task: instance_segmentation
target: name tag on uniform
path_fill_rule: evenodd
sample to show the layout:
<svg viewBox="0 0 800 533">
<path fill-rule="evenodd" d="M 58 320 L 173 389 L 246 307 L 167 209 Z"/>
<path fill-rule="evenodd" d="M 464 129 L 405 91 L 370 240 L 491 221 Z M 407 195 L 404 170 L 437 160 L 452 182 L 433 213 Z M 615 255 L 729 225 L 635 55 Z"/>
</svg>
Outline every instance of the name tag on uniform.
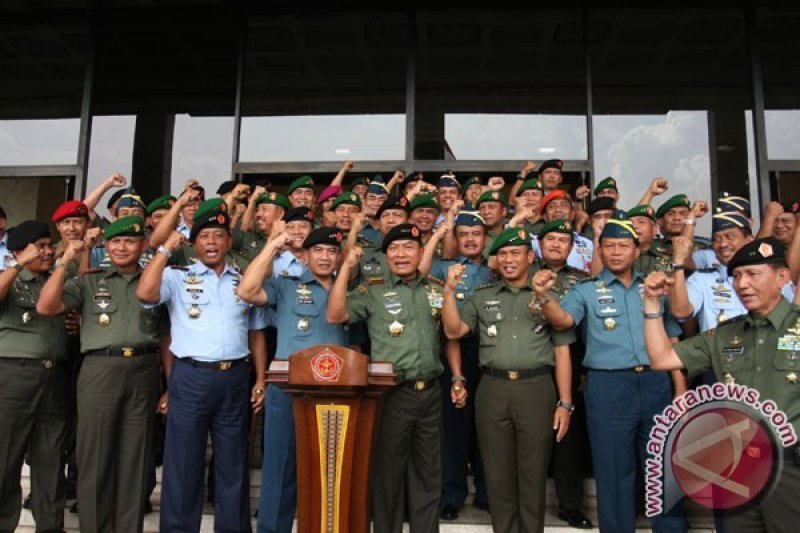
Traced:
<svg viewBox="0 0 800 533">
<path fill-rule="evenodd" d="M 800 336 L 794 335 L 784 335 L 778 339 L 777 349 L 783 351 L 791 351 L 793 352 L 800 351 Z"/>
<path fill-rule="evenodd" d="M 497 300 L 491 300 L 487 301 L 485 301 L 484 300 L 483 309 L 489 311 L 496 310 L 500 310 L 500 306 L 501 302 Z"/>
</svg>

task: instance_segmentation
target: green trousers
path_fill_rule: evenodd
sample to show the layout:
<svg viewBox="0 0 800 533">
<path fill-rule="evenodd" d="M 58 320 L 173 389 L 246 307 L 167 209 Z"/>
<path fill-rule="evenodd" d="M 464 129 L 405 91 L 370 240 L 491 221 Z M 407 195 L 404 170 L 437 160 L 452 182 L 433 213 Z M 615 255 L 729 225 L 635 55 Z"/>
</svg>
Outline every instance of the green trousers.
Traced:
<svg viewBox="0 0 800 533">
<path fill-rule="evenodd" d="M 148 472 L 151 463 L 156 419 L 154 415 L 159 397 L 159 360 L 157 354 L 148 354 L 129 358 L 114 356 L 87 356 L 81 369 L 77 391 L 78 415 L 76 456 L 79 473 L 77 487 L 82 533 L 109 532 L 121 533 L 142 531 Z"/>
<path fill-rule="evenodd" d="M 21 471 L 25 454 L 29 453 L 32 502 L 31 507 L 37 531 L 63 530 L 65 498 L 63 460 L 66 430 L 67 374 L 64 367 L 45 368 L 40 361 L 32 360 L 23 362 L 0 358 L 0 532 L 11 532 L 15 530 L 20 518 L 22 497 L 20 483 Z"/>
</svg>

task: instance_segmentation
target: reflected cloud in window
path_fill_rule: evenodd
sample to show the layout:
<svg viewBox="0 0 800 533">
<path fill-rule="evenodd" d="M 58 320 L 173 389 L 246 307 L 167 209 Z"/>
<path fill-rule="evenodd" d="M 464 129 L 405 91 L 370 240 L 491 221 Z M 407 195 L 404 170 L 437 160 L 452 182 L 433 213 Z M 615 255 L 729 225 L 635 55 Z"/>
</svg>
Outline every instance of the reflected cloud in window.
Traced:
<svg viewBox="0 0 800 533">
<path fill-rule="evenodd" d="M 80 120 L 74 119 L 14 120 L 0 120 L 0 165 L 74 165 L 77 161 Z"/>
<path fill-rule="evenodd" d="M 184 114 L 175 116 L 172 158 L 171 191 L 174 195 L 181 191 L 187 178 L 197 178 L 205 188 L 210 198 L 222 182 L 231 179 L 234 123 L 233 117 L 199 117 Z"/>
<path fill-rule="evenodd" d="M 120 115 L 118 116 L 95 116 L 92 120 L 92 133 L 88 166 L 87 193 L 93 190 L 103 181 L 115 172 L 119 172 L 131 182 L 132 162 L 136 117 L 132 115 Z M 105 205 L 108 195 L 97 205 L 97 212 L 102 216 L 109 217 Z"/>
</svg>

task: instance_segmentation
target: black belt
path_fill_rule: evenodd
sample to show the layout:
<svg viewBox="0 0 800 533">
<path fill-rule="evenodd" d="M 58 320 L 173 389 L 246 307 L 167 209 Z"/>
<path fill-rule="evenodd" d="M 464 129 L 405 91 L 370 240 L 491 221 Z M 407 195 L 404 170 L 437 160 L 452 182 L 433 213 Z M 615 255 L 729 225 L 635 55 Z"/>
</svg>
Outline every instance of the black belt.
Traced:
<svg viewBox="0 0 800 533">
<path fill-rule="evenodd" d="M 64 360 L 42 359 L 7 357 L 0 357 L 0 362 L 25 367 L 31 366 L 32 367 L 39 367 L 47 369 L 56 368 L 64 366 L 66 361 Z"/>
<path fill-rule="evenodd" d="M 513 381 L 535 377 L 550 374 L 552 370 L 552 366 L 547 365 L 533 369 L 515 370 L 506 370 L 496 369 L 489 367 L 481 367 L 482 373 L 489 376 Z"/>
<path fill-rule="evenodd" d="M 640 373 L 645 372 L 650 370 L 650 365 L 637 365 L 633 367 L 614 369 L 602 369 L 588 368 L 588 370 L 598 372 L 607 372 L 611 373 L 620 372 L 629 372 Z"/>
<path fill-rule="evenodd" d="M 121 357 L 127 358 L 150 354 L 159 353 L 159 346 L 143 346 L 141 347 L 130 347 L 108 348 L 95 350 L 91 350 L 85 353 L 86 356 L 98 356 Z"/>
<path fill-rule="evenodd" d="M 196 368 L 204 368 L 218 370 L 222 371 L 230 369 L 249 362 L 249 357 L 240 358 L 240 359 L 212 362 L 200 361 L 190 357 L 183 357 L 176 360 Z"/>
<path fill-rule="evenodd" d="M 409 380 L 400 382 L 401 386 L 417 391 L 423 391 L 428 389 L 438 384 L 438 380 L 434 379 L 422 379 L 418 380 Z"/>
</svg>

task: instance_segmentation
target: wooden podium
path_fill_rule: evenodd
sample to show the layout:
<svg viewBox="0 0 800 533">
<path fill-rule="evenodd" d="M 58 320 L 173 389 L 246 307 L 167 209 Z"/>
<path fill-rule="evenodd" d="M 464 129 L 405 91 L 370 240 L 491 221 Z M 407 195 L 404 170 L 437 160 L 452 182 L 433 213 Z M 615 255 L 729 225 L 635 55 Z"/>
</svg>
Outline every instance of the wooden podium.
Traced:
<svg viewBox="0 0 800 533">
<path fill-rule="evenodd" d="M 363 354 L 337 345 L 317 345 L 293 354 L 289 360 L 272 361 L 267 372 L 267 382 L 294 396 L 293 405 L 297 446 L 298 533 L 369 533 L 369 515 L 370 473 L 375 423 L 378 415 L 381 395 L 396 385 L 396 377 L 391 363 L 369 363 L 369 357 Z"/>
</svg>

